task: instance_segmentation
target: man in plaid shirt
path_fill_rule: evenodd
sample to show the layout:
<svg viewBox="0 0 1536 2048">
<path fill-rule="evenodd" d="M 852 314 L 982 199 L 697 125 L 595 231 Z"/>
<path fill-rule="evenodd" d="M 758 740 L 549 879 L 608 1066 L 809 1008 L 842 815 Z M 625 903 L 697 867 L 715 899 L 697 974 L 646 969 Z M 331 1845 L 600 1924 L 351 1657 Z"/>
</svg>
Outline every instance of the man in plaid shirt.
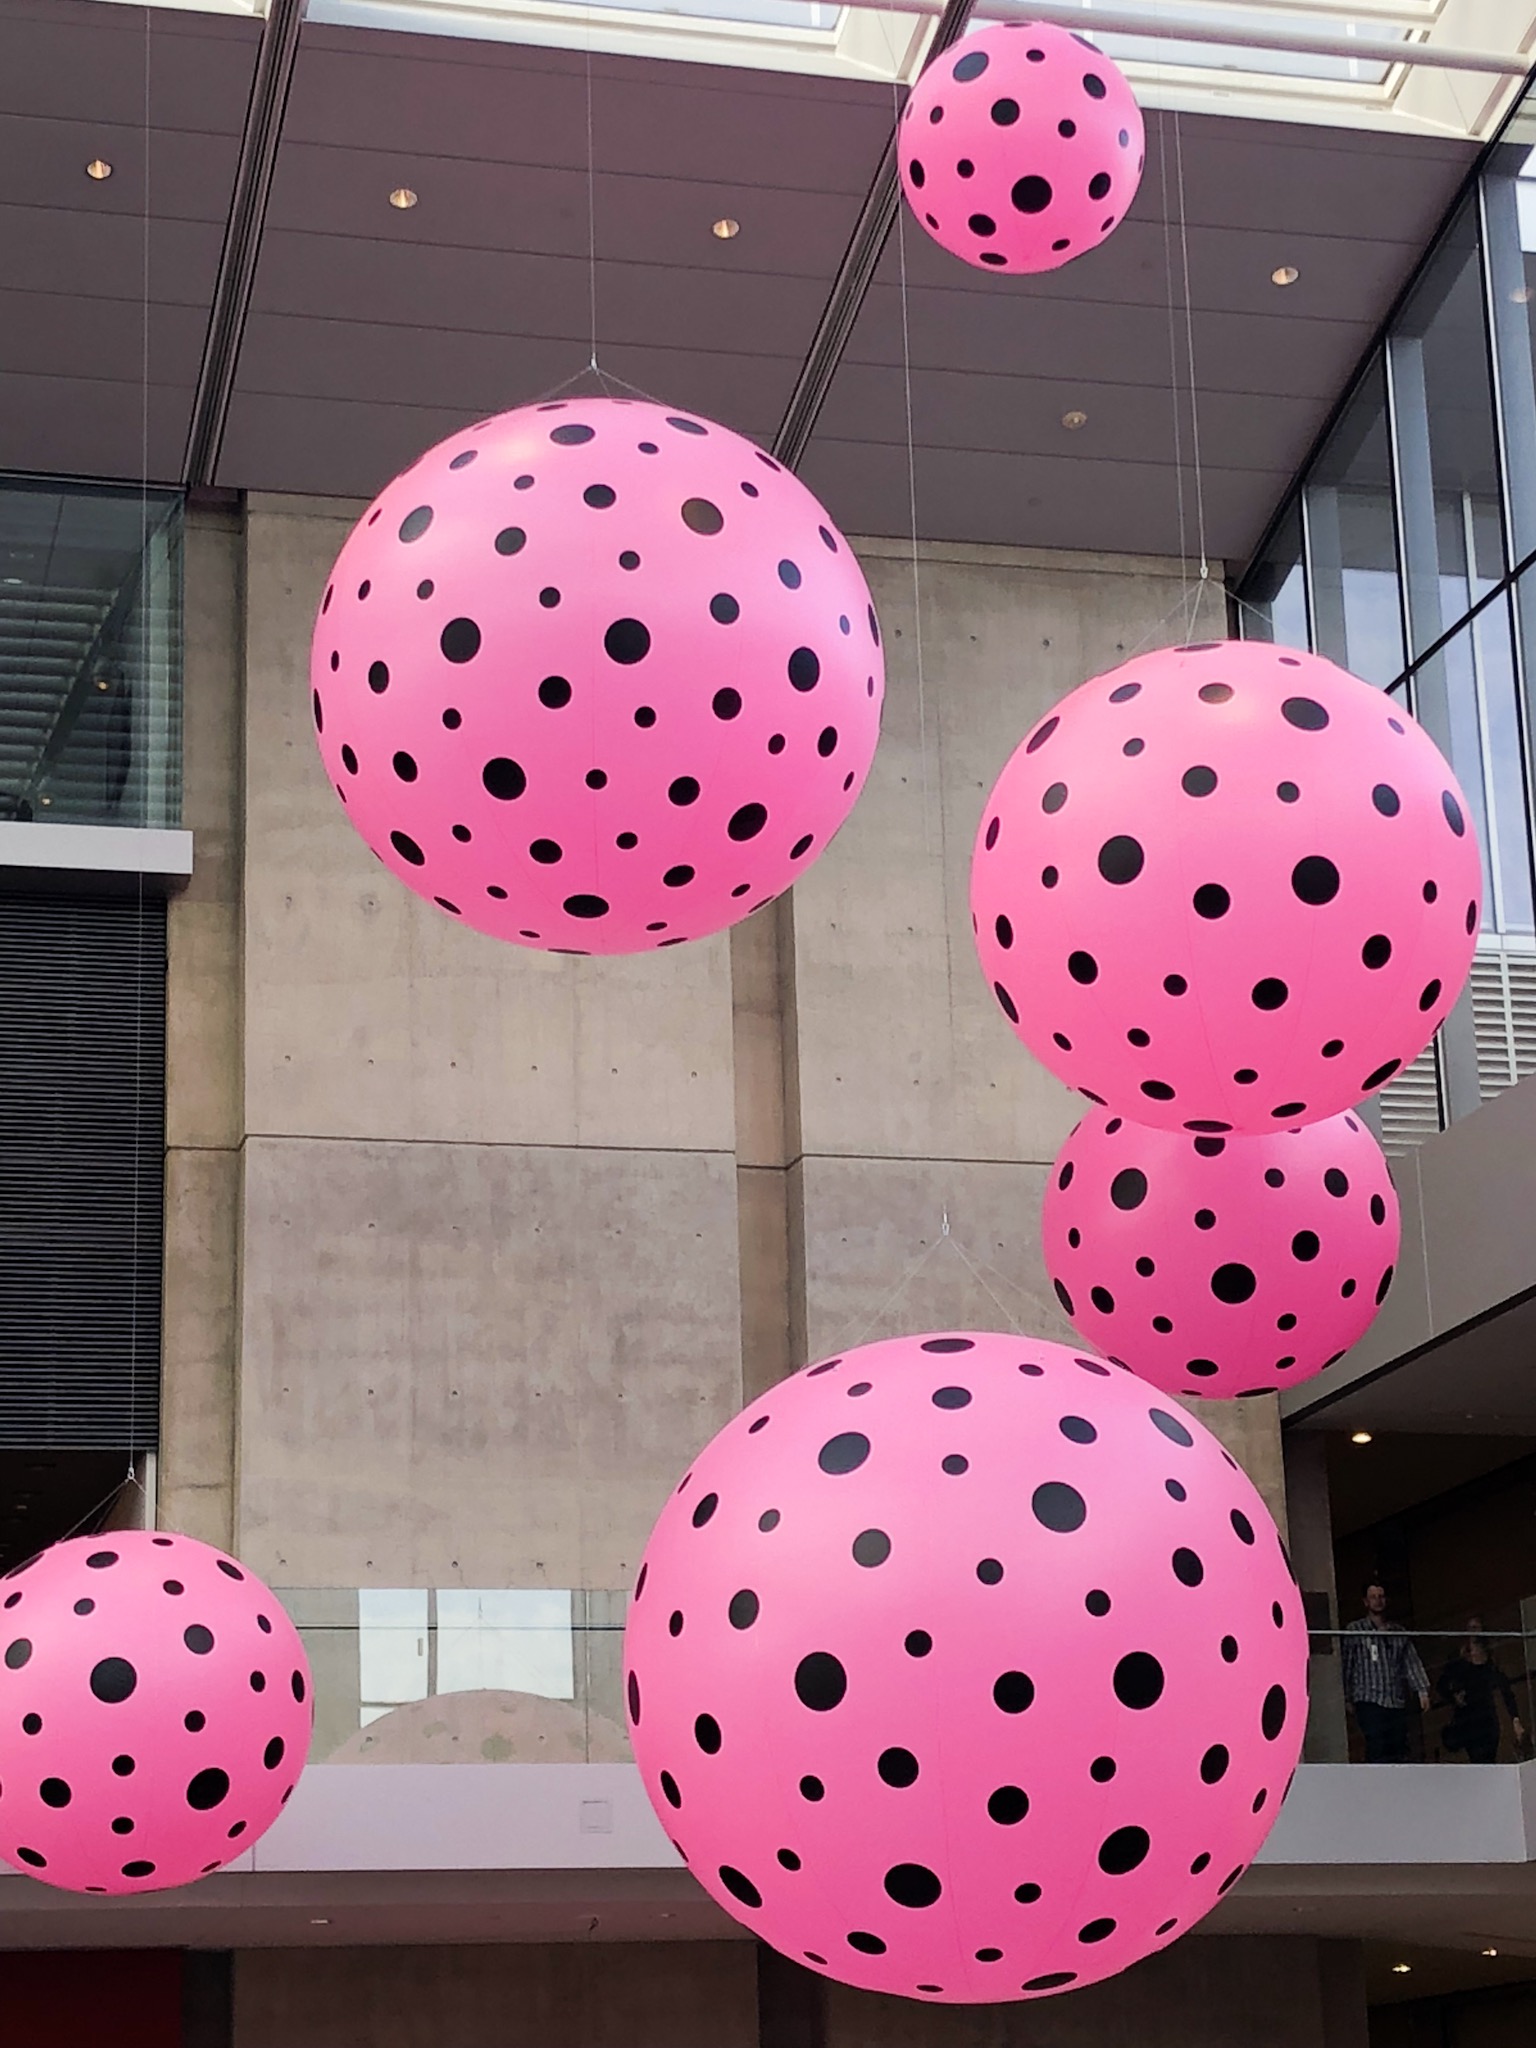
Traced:
<svg viewBox="0 0 1536 2048">
<path fill-rule="evenodd" d="M 1407 1717 L 1409 1696 L 1416 1696 L 1421 1713 L 1429 1708 L 1429 1679 L 1414 1644 L 1401 1625 L 1386 1619 L 1386 1592 L 1381 1585 L 1373 1582 L 1364 1587 L 1365 1614 L 1346 1628 L 1341 1643 L 1343 1687 L 1362 1735 L 1367 1763 L 1391 1763 L 1407 1761 Z"/>
</svg>

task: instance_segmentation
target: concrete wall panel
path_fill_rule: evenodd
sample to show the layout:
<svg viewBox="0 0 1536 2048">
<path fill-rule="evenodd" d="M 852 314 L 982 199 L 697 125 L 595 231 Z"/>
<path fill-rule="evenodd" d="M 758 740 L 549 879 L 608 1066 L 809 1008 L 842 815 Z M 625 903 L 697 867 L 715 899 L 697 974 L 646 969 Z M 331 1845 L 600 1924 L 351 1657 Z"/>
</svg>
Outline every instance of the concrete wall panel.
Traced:
<svg viewBox="0 0 1536 2048">
<path fill-rule="evenodd" d="M 260 1574 L 282 1585 L 628 1586 L 654 1515 L 691 1455 L 741 1404 L 741 1376 L 734 1163 L 720 1156 L 250 1138 L 245 1153 L 240 1532 L 243 1555 Z"/>
<path fill-rule="evenodd" d="M 1029 556 L 976 549 L 924 549 L 920 575 L 923 676 L 919 688 L 912 569 L 887 543 L 862 549 L 884 626 L 888 674 L 882 745 L 861 803 L 833 846 L 795 890 L 796 976 L 803 1140 L 808 1153 L 1048 1162 L 1075 1121 L 1082 1105 L 1018 1045 L 986 988 L 972 949 L 968 900 L 971 850 L 985 794 L 1029 726 L 1061 695 L 1139 646 L 1174 637 L 1172 622 L 1158 630 L 1179 592 L 1166 564 L 1112 558 Z"/>
</svg>

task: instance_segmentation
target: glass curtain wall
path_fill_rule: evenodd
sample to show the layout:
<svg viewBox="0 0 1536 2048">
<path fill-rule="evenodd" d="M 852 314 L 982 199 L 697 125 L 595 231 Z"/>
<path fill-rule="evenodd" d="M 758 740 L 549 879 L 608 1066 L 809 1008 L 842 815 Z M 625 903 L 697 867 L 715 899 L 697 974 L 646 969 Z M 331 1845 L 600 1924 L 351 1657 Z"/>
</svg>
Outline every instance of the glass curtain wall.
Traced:
<svg viewBox="0 0 1536 2048">
<path fill-rule="evenodd" d="M 1478 178 L 1439 238 L 1323 444 L 1305 470 L 1235 592 L 1242 635 L 1312 647 L 1406 703 L 1451 758 L 1476 820 L 1486 876 L 1484 917 L 1470 987 L 1432 1048 L 1382 1094 L 1379 1115 L 1387 1151 L 1400 1153 L 1536 1069 L 1536 909 L 1533 905 L 1532 795 L 1536 728 L 1536 89 L 1531 90 L 1485 159 Z"/>
</svg>

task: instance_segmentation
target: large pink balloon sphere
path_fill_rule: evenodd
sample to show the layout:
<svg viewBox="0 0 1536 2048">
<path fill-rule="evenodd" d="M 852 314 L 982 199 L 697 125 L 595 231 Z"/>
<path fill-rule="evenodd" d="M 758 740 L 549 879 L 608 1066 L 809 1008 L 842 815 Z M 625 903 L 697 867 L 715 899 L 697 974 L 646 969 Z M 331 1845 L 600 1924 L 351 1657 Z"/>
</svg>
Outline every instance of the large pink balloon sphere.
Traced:
<svg viewBox="0 0 1536 2048">
<path fill-rule="evenodd" d="M 1262 642 L 1160 649 L 1081 685 L 1035 727 L 1007 764 L 983 809 L 971 874 L 973 921 L 984 972 L 1004 1013 L 1028 1047 L 1070 1086 L 1142 1122 L 1197 1132 L 1267 1132 L 1331 1116 L 1382 1086 L 1419 1054 L 1456 999 L 1469 969 L 1479 919 L 1481 863 L 1456 779 L 1429 737 L 1388 697 L 1325 660 Z"/>
<path fill-rule="evenodd" d="M 1281 1387 L 1313 1376 L 1363 1336 L 1391 1284 L 1400 1241 L 1399 1206 L 1385 1158 L 1374 1138 L 1353 1113 L 1265 1137 L 1197 1137 L 1144 1127 L 1097 1109 L 1080 1122 L 1057 1158 L 1045 1196 L 1042 1229 L 1045 1263 L 1062 1307 L 1086 1338 L 1159 1388 L 1186 1395 L 1227 1396 Z"/>
<path fill-rule="evenodd" d="M 637 1578 L 625 1643 L 631 1740 L 652 1802 L 695 1876 L 725 1909 L 784 1954 L 853 1985 L 934 2001 L 1010 2001 L 1108 1977 L 1189 1929 L 1237 1880 L 1270 1829 L 1297 1758 L 1305 1719 L 1306 1633 L 1276 1528 L 1250 1482 L 1201 1426 L 1122 1369 L 1035 1338 L 948 1334 L 877 1342 L 807 1369 L 755 1401 L 702 1452 L 657 1521 Z"/>
<path fill-rule="evenodd" d="M 548 950 L 618 954 L 680 943 L 731 925 L 788 887 L 825 847 L 849 813 L 873 758 L 884 688 L 879 629 L 861 568 L 817 501 L 795 477 L 736 433 L 649 402 L 581 398 L 522 408 L 452 435 L 386 488 L 346 541 L 323 599 L 312 647 L 313 712 L 325 767 L 362 838 L 412 890 L 488 934 Z"/>
<path fill-rule="evenodd" d="M 156 1891 L 189 1882 L 244 1854 L 275 1820 L 304 1767 L 313 1716 L 308 1666 L 297 1632 L 268 1588 L 230 1558 L 189 1537 L 131 1531 L 62 1541 L 0 1583 L 0 1857 L 65 1890 L 113 1894 Z"/>
<path fill-rule="evenodd" d="M 1123 74 L 1085 39 L 1062 28 L 1039 23 L 995 24 L 966 37 L 929 67 L 912 90 L 898 133 L 899 170 L 908 201 L 935 241 L 973 266 L 1019 274 L 1051 271 L 1098 246 L 1124 215 L 1138 190 L 1144 159 L 1143 118 Z"/>
</svg>

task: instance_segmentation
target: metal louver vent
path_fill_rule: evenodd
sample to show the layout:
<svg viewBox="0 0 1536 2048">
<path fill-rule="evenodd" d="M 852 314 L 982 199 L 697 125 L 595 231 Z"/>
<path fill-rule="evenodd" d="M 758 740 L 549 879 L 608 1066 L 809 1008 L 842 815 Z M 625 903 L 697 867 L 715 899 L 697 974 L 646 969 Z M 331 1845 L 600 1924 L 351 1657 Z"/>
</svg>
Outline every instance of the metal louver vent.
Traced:
<svg viewBox="0 0 1536 2048">
<path fill-rule="evenodd" d="M 1479 951 L 1472 968 L 1473 1009 L 1480 1091 L 1485 1101 L 1536 1071 L 1536 955 L 1501 950 Z"/>
<path fill-rule="evenodd" d="M 1436 1050 L 1433 1043 L 1379 1094 L 1383 1150 L 1389 1159 L 1409 1153 L 1442 1128 Z"/>
<path fill-rule="evenodd" d="M 36 895 L 0 895 L 0 1447 L 133 1451 L 157 1440 L 164 1150 L 166 913 L 164 901 Z"/>
</svg>

